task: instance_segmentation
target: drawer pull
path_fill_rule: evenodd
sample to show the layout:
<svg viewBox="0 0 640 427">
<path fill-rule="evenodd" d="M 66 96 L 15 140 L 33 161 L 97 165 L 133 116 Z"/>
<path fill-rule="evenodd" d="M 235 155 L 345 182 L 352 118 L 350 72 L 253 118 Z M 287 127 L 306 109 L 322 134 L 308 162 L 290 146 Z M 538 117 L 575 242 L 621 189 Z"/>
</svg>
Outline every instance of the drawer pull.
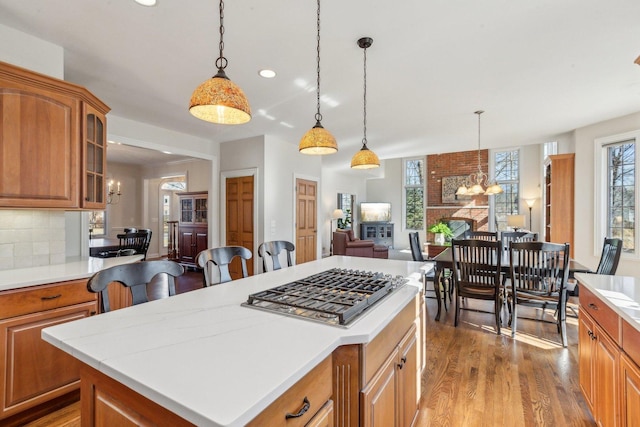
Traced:
<svg viewBox="0 0 640 427">
<path fill-rule="evenodd" d="M 403 369 L 404 365 L 405 364 L 407 359 L 406 357 L 402 357 L 401 359 L 401 363 L 397 365 L 399 369 Z"/>
<path fill-rule="evenodd" d="M 296 414 L 288 413 L 285 415 L 285 419 L 296 418 L 300 417 L 306 413 L 310 408 L 310 403 L 307 397 L 305 396 L 303 400 L 303 404 L 304 403 L 302 407 Z"/>
<path fill-rule="evenodd" d="M 591 308 L 593 310 L 597 310 L 599 309 L 597 305 L 593 303 L 591 303 L 589 304 L 589 308 Z"/>
<path fill-rule="evenodd" d="M 59 298 L 63 295 L 61 294 L 57 294 L 55 295 L 49 296 L 45 296 L 41 297 L 41 300 L 45 301 L 47 300 L 51 300 Z"/>
</svg>

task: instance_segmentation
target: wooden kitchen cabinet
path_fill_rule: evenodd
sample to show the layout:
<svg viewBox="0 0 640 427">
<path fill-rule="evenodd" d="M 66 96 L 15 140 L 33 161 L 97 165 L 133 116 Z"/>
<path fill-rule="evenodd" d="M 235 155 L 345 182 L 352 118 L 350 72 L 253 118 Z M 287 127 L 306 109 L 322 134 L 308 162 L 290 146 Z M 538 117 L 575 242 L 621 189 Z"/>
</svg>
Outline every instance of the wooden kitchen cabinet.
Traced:
<svg viewBox="0 0 640 427">
<path fill-rule="evenodd" d="M 621 402 L 624 409 L 621 412 L 621 425 L 626 426 L 631 426 L 640 419 L 640 369 L 626 354 L 622 353 L 620 361 L 621 363 L 621 371 L 620 371 L 622 387 L 621 392 Z"/>
<path fill-rule="evenodd" d="M 208 248 L 208 192 L 186 192 L 179 194 L 180 214 L 178 226 L 178 262 L 184 265 L 194 267 L 196 266 L 196 257 L 202 251 Z"/>
<path fill-rule="evenodd" d="M 581 388 L 597 424 L 601 426 L 623 426 L 620 414 L 626 410 L 625 406 L 621 400 L 622 390 L 624 384 L 621 380 L 621 361 L 619 316 L 589 291 L 585 289 L 580 294 L 579 331 L 579 378 Z"/>
<path fill-rule="evenodd" d="M 0 62 L 0 114 L 3 124 L 0 128 L 0 207 L 8 208 L 87 209 L 105 209 L 104 188 L 95 189 L 99 185 L 103 185 L 106 162 L 105 146 L 106 132 L 106 115 L 110 108 L 84 88 L 73 84 L 5 63 Z M 86 161 L 90 150 L 102 143 L 101 166 Z M 90 117 L 94 118 L 92 128 Z"/>
<path fill-rule="evenodd" d="M 79 389 L 80 362 L 65 352 L 49 344 L 41 339 L 41 329 L 90 316 L 96 313 L 96 296 L 86 290 L 86 280 L 71 281 L 0 292 L 0 305 L 3 309 L 0 313 L 0 344 L 2 348 L 0 355 L 0 420 L 23 412 Z"/>
<path fill-rule="evenodd" d="M 106 204 L 106 189 L 107 185 L 106 178 L 106 117 L 102 112 L 86 103 L 83 110 L 83 172 L 83 182 L 84 196 L 82 199 L 82 207 L 86 209 L 92 209 L 97 210 L 104 209 Z"/>
<path fill-rule="evenodd" d="M 364 426 L 380 427 L 393 426 L 412 426 L 415 421 L 419 407 L 418 387 L 420 374 L 417 341 L 417 330 L 414 323 L 380 368 L 374 377 L 362 392 L 361 398 Z"/>
</svg>

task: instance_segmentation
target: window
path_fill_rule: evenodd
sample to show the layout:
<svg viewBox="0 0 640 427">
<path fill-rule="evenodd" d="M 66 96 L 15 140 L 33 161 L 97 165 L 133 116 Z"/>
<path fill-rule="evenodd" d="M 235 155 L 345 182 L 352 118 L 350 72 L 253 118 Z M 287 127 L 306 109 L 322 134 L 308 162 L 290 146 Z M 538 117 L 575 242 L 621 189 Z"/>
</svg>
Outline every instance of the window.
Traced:
<svg viewBox="0 0 640 427">
<path fill-rule="evenodd" d="M 90 237 L 102 237 L 106 235 L 105 221 L 106 215 L 106 211 L 90 211 L 89 215 Z"/>
<path fill-rule="evenodd" d="M 606 237 L 623 239 L 623 254 L 640 259 L 640 255 L 636 249 L 638 245 L 638 237 L 635 231 L 638 226 L 637 221 L 637 208 L 636 203 L 638 187 L 636 181 L 635 169 L 638 162 L 637 142 L 640 135 L 640 131 L 596 140 L 596 199 L 595 203 L 596 211 L 596 229 L 598 233 L 594 242 L 594 253 L 598 254 L 601 249 L 602 240 Z"/>
<path fill-rule="evenodd" d="M 425 214 L 424 207 L 424 193 L 425 195 L 424 187 L 425 183 L 424 176 L 424 158 L 414 158 L 404 160 L 404 216 L 405 228 L 409 230 L 424 230 L 424 218 Z"/>
<path fill-rule="evenodd" d="M 513 150 L 511 151 L 502 151 L 494 153 L 494 175 L 497 182 L 503 189 L 503 192 L 494 196 L 494 205 L 495 225 L 497 231 L 502 231 L 507 229 L 507 215 L 515 215 L 519 213 L 519 150 Z"/>
</svg>

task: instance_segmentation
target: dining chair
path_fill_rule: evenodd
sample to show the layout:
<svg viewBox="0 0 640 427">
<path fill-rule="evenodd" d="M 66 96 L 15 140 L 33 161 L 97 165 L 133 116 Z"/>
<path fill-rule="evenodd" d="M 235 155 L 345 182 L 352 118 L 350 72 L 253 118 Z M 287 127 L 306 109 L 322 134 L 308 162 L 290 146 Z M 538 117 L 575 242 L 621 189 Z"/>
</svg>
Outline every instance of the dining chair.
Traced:
<svg viewBox="0 0 640 427">
<path fill-rule="evenodd" d="M 508 305 L 510 313 L 509 323 L 512 329 L 512 338 L 516 335 L 518 315 L 517 309 L 519 305 L 539 308 L 543 310 L 543 316 L 545 309 L 553 309 L 556 314 L 556 323 L 563 347 L 567 346 L 566 318 L 567 304 L 567 291 L 566 286 L 569 274 L 569 250 L 571 246 L 567 243 L 563 244 L 544 242 L 512 242 L 510 249 L 510 286 L 506 287 Z M 540 317 L 532 320 L 545 321 L 542 315 Z"/>
<path fill-rule="evenodd" d="M 621 254 L 623 245 L 622 239 L 612 238 L 605 238 L 604 240 L 602 252 L 595 274 L 608 275 L 614 275 L 617 269 Z"/>
<path fill-rule="evenodd" d="M 126 250 L 135 250 L 135 254 L 143 254 L 143 260 L 146 260 L 146 256 L 152 235 L 152 231 L 149 229 L 141 229 L 134 232 L 119 234 L 116 236 L 119 240 L 119 252 Z"/>
<path fill-rule="evenodd" d="M 229 270 L 229 266 L 235 257 L 239 257 L 241 264 L 243 278 L 248 276 L 247 266 L 246 261 L 252 258 L 252 254 L 250 250 L 241 246 L 225 246 L 215 248 L 207 249 L 199 253 L 196 258 L 196 264 L 203 269 L 205 286 L 209 286 L 228 282 L 233 280 Z M 218 277 L 213 277 L 214 266 L 217 267 Z"/>
<path fill-rule="evenodd" d="M 454 270 L 452 275 L 456 288 L 456 309 L 454 326 L 458 325 L 461 302 L 461 298 L 468 298 L 494 301 L 494 310 L 497 334 L 501 335 L 501 312 L 503 297 L 501 281 L 501 271 L 502 247 L 500 241 L 495 241 L 472 239 L 453 239 L 452 244 L 452 257 Z"/>
<path fill-rule="evenodd" d="M 433 290 L 428 292 L 436 292 L 435 285 L 440 286 L 444 303 L 445 310 L 448 311 L 447 300 L 448 295 L 451 302 L 451 294 L 448 289 L 450 284 L 450 270 L 444 270 L 440 283 L 436 284 L 435 269 L 432 268 L 424 274 L 425 286 L 425 295 L 427 291 L 426 284 L 430 282 L 433 284 Z M 409 240 L 413 261 L 422 262 L 428 262 L 424 258 L 421 248 L 418 232 L 409 232 Z M 437 299 L 437 296 L 426 296 L 428 298 Z"/>
<path fill-rule="evenodd" d="M 531 233 L 527 232 L 513 231 L 503 231 L 500 235 L 500 239 L 502 243 L 503 250 L 509 252 L 510 242 L 515 242 Z"/>
<path fill-rule="evenodd" d="M 258 255 L 262 260 L 263 272 L 273 271 L 281 269 L 280 254 L 284 251 L 286 252 L 287 266 L 290 267 L 294 264 L 292 262 L 291 253 L 296 249 L 292 242 L 284 241 L 270 241 L 268 242 L 264 242 L 258 246 Z M 271 268 L 269 271 L 267 259 L 269 256 L 271 259 Z"/>
<path fill-rule="evenodd" d="M 167 284 L 165 293 L 168 297 L 176 294 L 175 287 L 175 278 L 181 276 L 184 272 L 184 268 L 179 264 L 173 261 L 165 260 L 155 260 L 153 261 L 144 261 L 127 264 L 123 264 L 104 269 L 94 274 L 87 282 L 87 289 L 91 292 L 99 294 L 99 301 L 102 312 L 107 312 L 111 310 L 111 305 L 109 297 L 109 284 L 116 282 L 129 289 L 132 297 L 132 305 L 144 303 L 149 301 L 148 286 L 151 282 Z M 166 280 L 153 280 L 160 275 L 166 276 Z"/>
<path fill-rule="evenodd" d="M 496 232 L 485 231 L 467 230 L 464 235 L 464 239 L 486 240 L 487 241 L 498 241 L 498 233 Z"/>
</svg>

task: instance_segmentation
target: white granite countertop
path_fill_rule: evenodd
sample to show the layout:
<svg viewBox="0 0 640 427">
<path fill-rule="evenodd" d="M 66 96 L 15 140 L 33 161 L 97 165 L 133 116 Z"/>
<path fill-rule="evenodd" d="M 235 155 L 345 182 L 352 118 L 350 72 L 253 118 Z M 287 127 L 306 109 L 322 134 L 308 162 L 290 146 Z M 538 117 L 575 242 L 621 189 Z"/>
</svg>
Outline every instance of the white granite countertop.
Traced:
<svg viewBox="0 0 640 427">
<path fill-rule="evenodd" d="M 44 329 L 42 338 L 82 361 L 198 426 L 240 426 L 246 424 L 332 352 L 340 345 L 370 342 L 414 297 L 422 285 L 422 263 L 368 258 L 335 256 L 155 301 Z M 410 282 L 386 297 L 360 317 L 348 328 L 332 326 L 241 306 L 249 294 L 335 267 L 383 272 L 408 277 Z"/>
<path fill-rule="evenodd" d="M 0 291 L 50 283 L 87 278 L 101 270 L 116 265 L 138 261 L 142 259 L 143 255 L 132 255 L 134 256 L 107 258 L 81 257 L 67 258 L 66 262 L 61 264 L 6 270 L 0 270 Z"/>
<path fill-rule="evenodd" d="M 612 309 L 638 331 L 640 331 L 640 278 L 636 277 L 600 275 L 592 274 L 578 273 L 575 276 L 579 283 L 597 296 L 608 306 Z"/>
</svg>

